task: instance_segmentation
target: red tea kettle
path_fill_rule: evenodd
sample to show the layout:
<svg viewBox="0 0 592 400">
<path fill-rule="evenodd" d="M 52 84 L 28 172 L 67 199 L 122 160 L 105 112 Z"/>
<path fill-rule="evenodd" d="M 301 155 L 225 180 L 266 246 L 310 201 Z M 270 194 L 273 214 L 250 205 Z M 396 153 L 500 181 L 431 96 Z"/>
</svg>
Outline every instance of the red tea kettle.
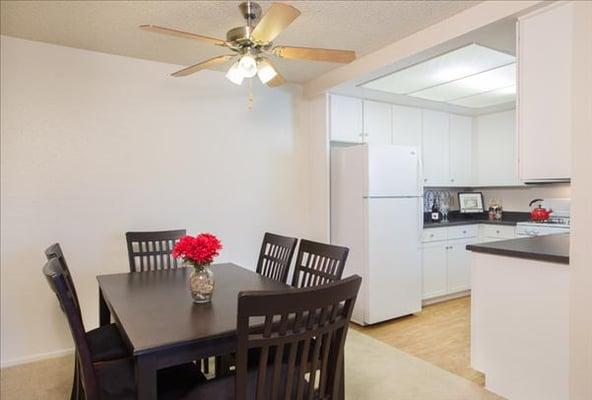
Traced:
<svg viewBox="0 0 592 400">
<path fill-rule="evenodd" d="M 550 216 L 553 211 L 552 209 L 548 209 L 542 208 L 541 204 L 539 204 L 537 208 L 532 208 L 530 214 L 532 221 L 539 222 L 544 222 L 548 220 Z M 529 207 L 532 207 L 534 203 L 543 201 L 543 199 L 534 199 L 529 203 Z"/>
</svg>

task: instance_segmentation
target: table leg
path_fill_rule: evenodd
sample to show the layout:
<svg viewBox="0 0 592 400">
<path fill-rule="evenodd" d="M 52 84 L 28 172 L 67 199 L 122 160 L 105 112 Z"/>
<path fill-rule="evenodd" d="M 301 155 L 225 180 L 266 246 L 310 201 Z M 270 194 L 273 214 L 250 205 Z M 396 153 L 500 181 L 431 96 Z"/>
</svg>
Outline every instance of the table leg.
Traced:
<svg viewBox="0 0 592 400">
<path fill-rule="evenodd" d="M 157 400 L 157 376 L 156 363 L 154 357 L 149 355 L 144 356 L 136 356 L 135 362 L 136 372 L 135 370 L 136 377 L 137 399 L 140 400 Z"/>
<path fill-rule="evenodd" d="M 104 299 L 101 289 L 99 287 L 99 320 L 100 326 L 104 326 L 110 324 L 111 314 L 110 316 L 110 311 Z"/>
</svg>

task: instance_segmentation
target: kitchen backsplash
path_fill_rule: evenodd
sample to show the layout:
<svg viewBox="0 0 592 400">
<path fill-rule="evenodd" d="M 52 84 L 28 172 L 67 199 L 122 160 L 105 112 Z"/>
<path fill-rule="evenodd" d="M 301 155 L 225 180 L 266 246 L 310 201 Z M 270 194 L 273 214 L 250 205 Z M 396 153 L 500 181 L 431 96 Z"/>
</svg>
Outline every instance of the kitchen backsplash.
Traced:
<svg viewBox="0 0 592 400">
<path fill-rule="evenodd" d="M 454 210 L 458 209 L 458 193 L 459 191 L 443 189 L 429 189 L 424 191 L 424 211 L 427 212 L 431 211 L 435 198 L 436 202 L 439 207 L 444 204 L 448 205 L 449 210 Z"/>
<path fill-rule="evenodd" d="M 447 203 L 450 210 L 458 210 L 458 191 L 482 191 L 484 200 L 484 207 L 486 211 L 492 202 L 500 204 L 505 211 L 519 211 L 526 212 L 530 210 L 528 204 L 532 199 L 539 198 L 567 198 L 571 197 L 571 190 L 570 186 L 567 182 L 566 184 L 531 185 L 522 187 L 508 188 L 469 188 L 461 190 L 457 190 L 444 188 L 429 188 L 424 190 L 424 211 L 429 212 L 436 197 L 438 205 Z"/>
</svg>

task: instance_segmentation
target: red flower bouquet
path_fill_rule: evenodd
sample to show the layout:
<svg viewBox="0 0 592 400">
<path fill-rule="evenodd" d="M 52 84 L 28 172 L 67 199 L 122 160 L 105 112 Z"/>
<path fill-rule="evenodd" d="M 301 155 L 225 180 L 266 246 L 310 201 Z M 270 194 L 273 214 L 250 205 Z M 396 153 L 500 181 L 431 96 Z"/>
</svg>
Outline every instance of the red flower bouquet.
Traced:
<svg viewBox="0 0 592 400">
<path fill-rule="evenodd" d="M 178 258 L 183 258 L 184 261 L 191 264 L 195 267 L 201 267 L 206 266 L 212 263 L 215 257 L 219 256 L 219 252 L 222 248 L 222 244 L 218 238 L 214 235 L 209 233 L 202 233 L 194 237 L 192 236 L 183 236 L 176 244 L 172 253 L 173 257 Z"/>
</svg>

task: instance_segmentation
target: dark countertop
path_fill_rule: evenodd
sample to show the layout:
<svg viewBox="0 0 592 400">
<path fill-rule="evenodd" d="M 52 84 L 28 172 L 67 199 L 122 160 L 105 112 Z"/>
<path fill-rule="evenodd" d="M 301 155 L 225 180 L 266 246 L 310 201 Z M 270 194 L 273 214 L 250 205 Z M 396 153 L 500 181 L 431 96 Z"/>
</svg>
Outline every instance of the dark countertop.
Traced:
<svg viewBox="0 0 592 400">
<path fill-rule="evenodd" d="M 475 252 L 491 254 L 511 257 L 545 261 L 564 264 L 569 264 L 569 256 L 570 236 L 567 232 L 562 234 L 557 234 L 534 237 L 523 238 L 477 244 L 467 245 L 466 249 Z"/>
<path fill-rule="evenodd" d="M 473 215 L 463 215 L 456 211 L 449 212 L 449 222 L 445 223 L 438 222 L 434 223 L 429 220 L 428 213 L 424 216 L 424 228 L 431 228 L 452 226 L 480 224 L 502 225 L 515 226 L 519 222 L 523 222 L 530 221 L 530 214 L 527 212 L 517 212 L 507 211 L 503 213 L 502 220 L 490 221 L 486 213 Z"/>
</svg>

